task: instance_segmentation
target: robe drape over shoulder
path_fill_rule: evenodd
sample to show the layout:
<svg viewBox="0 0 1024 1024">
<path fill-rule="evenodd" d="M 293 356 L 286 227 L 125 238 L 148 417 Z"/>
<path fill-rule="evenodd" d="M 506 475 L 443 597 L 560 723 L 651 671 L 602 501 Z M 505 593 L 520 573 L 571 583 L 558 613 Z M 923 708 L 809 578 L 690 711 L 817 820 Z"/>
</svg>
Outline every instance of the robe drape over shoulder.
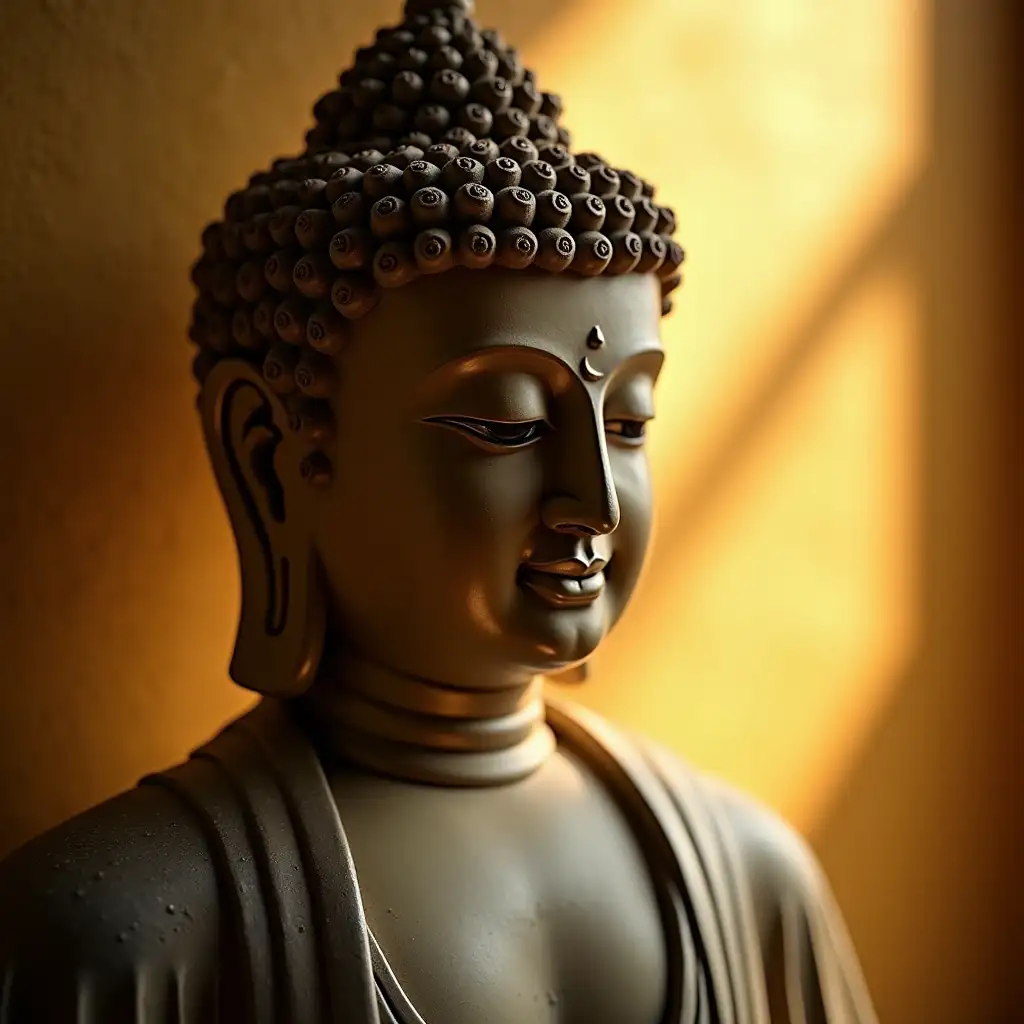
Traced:
<svg viewBox="0 0 1024 1024">
<path fill-rule="evenodd" d="M 0 865 L 0 1024 L 421 1024 L 366 925 L 345 833 L 317 753 L 283 704 L 266 700 L 180 764 L 33 841 Z M 583 709 L 550 703 L 547 717 L 561 745 L 577 753 L 631 812 L 671 893 L 678 924 L 669 938 L 674 984 L 665 1024 L 873 1024 L 875 1019 L 851 944 L 822 874 L 802 841 L 771 813 L 693 771 L 659 748 L 628 736 Z"/>
</svg>

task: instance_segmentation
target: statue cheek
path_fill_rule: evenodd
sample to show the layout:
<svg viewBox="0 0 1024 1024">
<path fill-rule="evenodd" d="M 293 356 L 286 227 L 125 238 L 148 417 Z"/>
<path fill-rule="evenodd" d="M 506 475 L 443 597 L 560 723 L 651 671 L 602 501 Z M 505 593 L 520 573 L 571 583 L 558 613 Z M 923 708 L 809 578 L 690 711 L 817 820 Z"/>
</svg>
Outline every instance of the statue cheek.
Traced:
<svg viewBox="0 0 1024 1024">
<path fill-rule="evenodd" d="M 626 452 L 624 457 L 613 462 L 613 469 L 616 491 L 620 509 L 620 523 L 616 535 L 617 542 L 645 548 L 651 532 L 653 517 L 653 496 L 647 459 L 642 452 Z"/>
<path fill-rule="evenodd" d="M 649 483 L 645 471 L 642 477 L 630 480 L 628 486 L 619 486 L 618 493 L 620 512 L 620 523 L 610 538 L 613 550 L 613 559 L 609 574 L 609 581 L 615 593 L 616 602 L 623 606 L 628 602 L 638 579 L 647 555 L 652 533 L 653 511 Z"/>
</svg>

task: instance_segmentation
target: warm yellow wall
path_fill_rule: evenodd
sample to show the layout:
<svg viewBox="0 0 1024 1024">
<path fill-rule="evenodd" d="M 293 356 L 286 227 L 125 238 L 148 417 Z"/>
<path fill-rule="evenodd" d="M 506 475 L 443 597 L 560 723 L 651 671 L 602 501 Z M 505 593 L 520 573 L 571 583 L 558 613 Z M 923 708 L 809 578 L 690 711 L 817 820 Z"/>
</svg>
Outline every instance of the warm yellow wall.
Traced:
<svg viewBox="0 0 1024 1024">
<path fill-rule="evenodd" d="M 603 654 L 584 700 L 669 742 L 777 805 L 816 841 L 846 910 L 885 1020 L 908 1024 L 1008 1022 L 1008 988 L 991 955 L 1005 854 L 1008 720 L 999 703 L 1012 668 L 1000 659 L 996 567 L 1010 519 L 997 515 L 1002 498 L 999 320 L 998 49 L 996 0 L 961 5 L 910 0 L 751 0 L 725 5 L 707 0 L 478 1 L 481 21 L 500 24 L 552 87 L 564 90 L 578 138 L 658 180 L 679 213 L 692 268 L 667 332 L 672 349 L 652 452 L 662 504 L 656 557 L 637 605 Z M 233 550 L 194 422 L 185 333 L 197 232 L 251 170 L 298 146 L 311 102 L 400 2 L 185 0 L 172 4 L 14 0 L 0 4 L 0 355 L 0 810 L 0 852 L 183 754 L 248 700 L 225 680 L 238 597 Z"/>
</svg>

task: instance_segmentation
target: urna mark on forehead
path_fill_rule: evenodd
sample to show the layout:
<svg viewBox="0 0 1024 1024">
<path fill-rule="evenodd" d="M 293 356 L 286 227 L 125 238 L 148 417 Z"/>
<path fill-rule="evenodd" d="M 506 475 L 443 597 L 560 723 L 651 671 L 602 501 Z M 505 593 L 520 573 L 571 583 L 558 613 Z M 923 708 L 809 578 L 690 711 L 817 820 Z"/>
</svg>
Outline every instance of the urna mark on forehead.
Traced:
<svg viewBox="0 0 1024 1024">
<path fill-rule="evenodd" d="M 380 361 L 410 383 L 428 389 L 483 370 L 531 372 L 547 362 L 590 384 L 611 380 L 621 367 L 638 365 L 655 377 L 664 357 L 659 335 L 660 294 L 656 278 L 636 275 L 600 279 L 558 278 L 549 275 L 491 271 L 484 274 L 459 270 L 422 280 L 384 298 L 373 314 L 354 325 L 353 344 L 342 359 Z"/>
</svg>

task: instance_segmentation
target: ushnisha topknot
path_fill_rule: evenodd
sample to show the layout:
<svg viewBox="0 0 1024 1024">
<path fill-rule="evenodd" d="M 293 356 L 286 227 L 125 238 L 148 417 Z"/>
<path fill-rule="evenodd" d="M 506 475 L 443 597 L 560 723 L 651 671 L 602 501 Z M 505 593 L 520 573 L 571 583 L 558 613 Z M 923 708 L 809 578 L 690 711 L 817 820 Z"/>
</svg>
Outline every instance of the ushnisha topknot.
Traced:
<svg viewBox="0 0 1024 1024">
<path fill-rule="evenodd" d="M 373 310 L 381 291 L 457 266 L 479 270 L 491 266 L 585 275 L 655 272 L 661 280 L 664 314 L 671 310 L 670 294 L 681 282 L 682 247 L 674 240 L 675 214 L 655 201 L 654 185 L 592 153 L 573 154 L 560 97 L 540 90 L 534 76 L 496 31 L 478 29 L 471 0 L 407 0 L 401 25 L 378 30 L 374 44 L 357 50 L 354 64 L 313 107 L 315 122 L 300 156 L 277 159 L 226 200 L 223 220 L 208 225 L 202 235 L 203 253 L 191 271 L 198 292 L 189 337 L 200 349 L 192 367 L 200 385 L 215 362 L 228 355 L 261 363 L 267 383 L 290 402 L 294 429 L 321 446 L 331 433 L 323 405 L 333 380 L 330 356 L 344 348 L 348 322 Z"/>
</svg>

